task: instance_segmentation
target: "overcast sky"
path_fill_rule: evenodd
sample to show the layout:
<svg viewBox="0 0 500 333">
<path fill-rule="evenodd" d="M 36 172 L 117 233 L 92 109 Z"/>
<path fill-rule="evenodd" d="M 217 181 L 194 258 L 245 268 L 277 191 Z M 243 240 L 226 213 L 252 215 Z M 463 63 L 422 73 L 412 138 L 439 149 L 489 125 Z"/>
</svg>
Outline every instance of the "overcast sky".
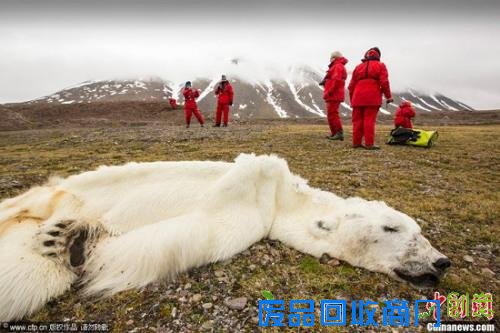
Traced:
<svg viewBox="0 0 500 333">
<path fill-rule="evenodd" d="M 245 75 L 258 77 L 269 72 L 278 73 L 291 65 L 307 65 L 326 70 L 330 51 L 341 50 L 349 60 L 348 69 L 352 70 L 368 47 L 380 46 L 383 60 L 387 65 L 394 90 L 410 87 L 419 90 L 442 93 L 479 109 L 500 108 L 500 1 L 496 0 L 406 0 L 337 1 L 333 0 L 226 0 L 222 1 L 206 0 L 137 1 L 99 0 L 74 1 L 70 0 L 0 0 L 0 103 L 22 101 L 42 96 L 86 80 L 157 76 L 178 82 L 197 77 L 215 76 L 227 70 L 229 59 L 237 57 L 247 69 Z"/>
</svg>

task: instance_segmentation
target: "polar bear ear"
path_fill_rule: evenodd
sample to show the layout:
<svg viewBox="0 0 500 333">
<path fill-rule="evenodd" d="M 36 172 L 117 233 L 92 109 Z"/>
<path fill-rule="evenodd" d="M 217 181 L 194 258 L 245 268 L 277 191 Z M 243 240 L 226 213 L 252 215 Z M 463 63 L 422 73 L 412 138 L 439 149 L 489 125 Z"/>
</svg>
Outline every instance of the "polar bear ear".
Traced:
<svg viewBox="0 0 500 333">
<path fill-rule="evenodd" d="M 324 220 L 318 219 L 320 220 L 315 220 L 310 226 L 310 231 L 315 237 L 320 238 L 325 237 L 327 236 L 337 228 L 337 221 L 328 220 Z"/>
</svg>

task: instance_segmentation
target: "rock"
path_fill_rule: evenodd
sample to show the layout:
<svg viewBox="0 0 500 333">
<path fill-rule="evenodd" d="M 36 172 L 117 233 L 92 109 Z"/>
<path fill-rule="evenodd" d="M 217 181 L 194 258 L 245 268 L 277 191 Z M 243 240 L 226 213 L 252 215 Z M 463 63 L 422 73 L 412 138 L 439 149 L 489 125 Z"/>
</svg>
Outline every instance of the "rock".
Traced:
<svg viewBox="0 0 500 333">
<path fill-rule="evenodd" d="M 249 264 L 249 268 L 251 271 L 255 271 L 257 267 L 256 266 L 255 264 L 251 264 L 250 266 Z"/>
<path fill-rule="evenodd" d="M 474 261 L 473 257 L 469 255 L 465 255 L 463 258 L 463 260 L 469 263 L 474 263 Z"/>
<path fill-rule="evenodd" d="M 191 287 L 192 286 L 191 283 L 186 283 L 184 287 L 185 290 L 189 290 Z"/>
<path fill-rule="evenodd" d="M 209 302 L 210 303 L 206 303 L 202 304 L 202 307 L 205 309 L 209 309 L 213 307 L 213 304 Z"/>
<path fill-rule="evenodd" d="M 194 294 L 191 299 L 191 301 L 197 303 L 201 301 L 202 299 L 202 295 L 200 294 Z"/>
<path fill-rule="evenodd" d="M 484 268 L 482 268 L 481 271 L 483 274 L 491 277 L 495 277 L 495 272 L 494 272 L 490 269 L 486 267 Z"/>
<path fill-rule="evenodd" d="M 331 258 L 328 254 L 325 253 L 320 257 L 319 262 L 322 264 L 326 264 Z"/>
<path fill-rule="evenodd" d="M 215 271 L 214 273 L 216 277 L 220 277 L 224 276 L 224 272 L 220 270 Z"/>
<path fill-rule="evenodd" d="M 135 321 L 131 319 L 127 321 L 126 324 L 128 326 L 132 325 L 134 322 Z"/>
<path fill-rule="evenodd" d="M 328 261 L 327 264 L 331 266 L 336 266 L 340 265 L 340 261 L 336 259 L 332 259 Z"/>
<path fill-rule="evenodd" d="M 240 298 L 236 298 L 228 300 L 226 303 L 229 308 L 235 310 L 242 310 L 246 307 L 247 301 L 248 301 L 246 297 L 238 297 Z"/>
<path fill-rule="evenodd" d="M 211 330 L 213 327 L 213 321 L 209 320 L 207 321 L 206 321 L 202 324 L 201 328 L 205 330 Z"/>
<path fill-rule="evenodd" d="M 177 308 L 175 307 L 174 306 L 171 312 L 171 316 L 174 318 L 176 317 L 177 313 Z"/>
</svg>

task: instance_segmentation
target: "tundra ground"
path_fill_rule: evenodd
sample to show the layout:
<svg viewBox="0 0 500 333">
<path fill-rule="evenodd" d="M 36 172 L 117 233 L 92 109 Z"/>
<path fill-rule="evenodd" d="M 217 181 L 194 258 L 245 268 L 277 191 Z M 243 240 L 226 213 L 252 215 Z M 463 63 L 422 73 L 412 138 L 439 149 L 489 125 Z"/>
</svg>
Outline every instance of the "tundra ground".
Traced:
<svg viewBox="0 0 500 333">
<path fill-rule="evenodd" d="M 0 132 L 0 199 L 16 195 L 34 185 L 43 183 L 52 175 L 66 176 L 95 168 L 103 164 L 120 164 L 131 161 L 182 160 L 233 160 L 240 152 L 273 153 L 286 158 L 292 171 L 309 180 L 311 185 L 345 197 L 354 196 L 385 201 L 390 205 L 414 217 L 422 227 L 424 235 L 443 253 L 450 257 L 453 263 L 450 271 L 436 290 L 419 290 L 385 276 L 331 260 L 325 263 L 274 242 L 263 240 L 229 261 L 205 266 L 180 275 L 176 281 L 155 283 L 142 290 L 126 291 L 107 299 L 86 299 L 81 297 L 76 288 L 50 303 L 29 319 L 35 321 L 106 322 L 115 332 L 132 331 L 142 332 L 219 331 L 257 331 L 257 301 L 262 298 L 262 290 L 269 290 L 279 299 L 315 299 L 318 306 L 320 299 L 343 298 L 350 300 L 367 299 L 378 301 L 397 298 L 413 301 L 422 298 L 433 298 L 434 291 L 446 294 L 453 292 L 464 293 L 492 292 L 495 298 L 498 294 L 500 267 L 499 255 L 500 223 L 500 125 L 429 127 L 439 131 L 439 139 L 432 149 L 383 145 L 390 127 L 379 126 L 376 140 L 383 146 L 381 151 L 352 150 L 349 135 L 343 143 L 325 140 L 326 126 L 317 124 L 279 123 L 272 126 L 260 121 L 256 124 L 236 124 L 228 128 L 199 128 L 196 122 L 188 131 L 180 126 L 153 125 L 130 127 L 79 129 L 52 129 Z M 317 313 L 315 330 L 330 331 L 320 325 Z M 496 316 L 500 315 L 498 299 L 493 298 Z M 243 309 L 237 309 L 235 298 L 243 298 L 239 300 Z M 338 327 L 338 331 L 351 329 Z"/>
</svg>

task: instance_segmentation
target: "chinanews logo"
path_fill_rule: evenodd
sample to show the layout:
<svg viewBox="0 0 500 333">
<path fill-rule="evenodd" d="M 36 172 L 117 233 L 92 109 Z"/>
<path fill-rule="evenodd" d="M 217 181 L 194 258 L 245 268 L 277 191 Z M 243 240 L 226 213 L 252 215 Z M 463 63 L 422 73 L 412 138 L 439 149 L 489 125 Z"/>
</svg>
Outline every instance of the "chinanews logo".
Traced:
<svg viewBox="0 0 500 333">
<path fill-rule="evenodd" d="M 352 325 L 377 327 L 381 326 L 402 327 L 425 325 L 429 331 L 440 331 L 444 328 L 448 328 L 449 322 L 441 324 L 441 319 L 445 316 L 450 320 L 454 320 L 451 325 L 474 326 L 469 328 L 478 331 L 494 331 L 494 326 L 484 322 L 492 320 L 494 316 L 493 305 L 493 293 L 463 294 L 452 292 L 445 296 L 436 291 L 433 299 L 417 300 L 412 303 L 406 300 L 393 299 L 380 302 L 369 300 L 353 300 L 350 304 L 350 317 L 347 313 L 348 304 L 346 300 L 325 299 L 319 302 L 319 322 L 321 326 L 352 326 Z M 259 327 L 281 327 L 285 326 L 294 327 L 310 327 L 315 325 L 316 321 L 315 309 L 316 305 L 315 300 L 291 300 L 286 304 L 284 300 L 277 300 L 272 297 L 258 302 Z M 467 318 L 484 321 L 481 323 L 455 322 Z M 377 310 L 381 320 L 377 320 Z"/>
</svg>

